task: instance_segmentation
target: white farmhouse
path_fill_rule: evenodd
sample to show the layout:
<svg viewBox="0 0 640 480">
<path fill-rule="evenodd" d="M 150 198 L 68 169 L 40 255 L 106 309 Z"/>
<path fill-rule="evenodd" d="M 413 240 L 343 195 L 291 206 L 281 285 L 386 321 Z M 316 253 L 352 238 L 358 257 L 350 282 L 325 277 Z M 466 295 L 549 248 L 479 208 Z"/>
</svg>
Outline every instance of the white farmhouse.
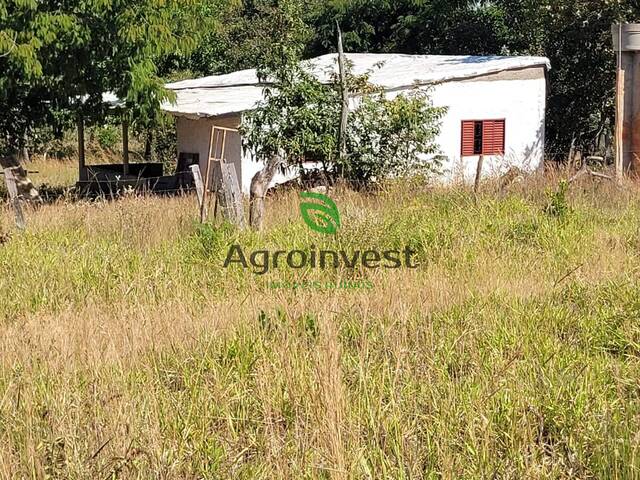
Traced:
<svg viewBox="0 0 640 480">
<path fill-rule="evenodd" d="M 545 131 L 546 74 L 550 67 L 548 59 L 539 57 L 516 57 L 432 56 L 389 54 L 346 54 L 354 75 L 371 72 L 370 82 L 384 88 L 390 97 L 418 88 L 430 88 L 434 106 L 447 107 L 448 111 L 442 122 L 438 143 L 442 154 L 447 159 L 443 166 L 443 179 L 469 181 L 474 177 L 479 156 L 484 155 L 485 172 L 497 174 L 513 166 L 530 171 L 537 169 L 543 164 Z M 177 118 L 178 155 L 181 163 L 198 163 L 204 173 L 210 155 L 224 157 L 225 161 L 234 163 L 242 190 L 248 194 L 252 176 L 263 167 L 242 149 L 240 135 L 228 130 L 223 154 L 213 154 L 217 147 L 211 140 L 213 126 L 235 129 L 239 126 L 243 112 L 250 110 L 263 98 L 263 84 L 259 83 L 255 70 L 245 70 L 228 74 L 178 82 L 166 86 L 176 94 L 175 102 L 162 107 Z M 337 68 L 337 54 L 332 54 L 305 61 L 305 67 L 323 82 L 329 82 Z M 282 175 L 276 182 L 287 179 Z"/>
</svg>

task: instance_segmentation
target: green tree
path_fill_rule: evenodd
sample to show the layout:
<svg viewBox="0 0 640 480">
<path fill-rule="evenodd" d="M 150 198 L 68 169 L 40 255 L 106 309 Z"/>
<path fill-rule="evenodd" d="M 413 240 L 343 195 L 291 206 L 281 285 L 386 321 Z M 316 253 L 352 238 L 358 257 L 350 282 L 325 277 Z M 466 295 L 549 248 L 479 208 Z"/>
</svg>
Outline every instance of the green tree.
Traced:
<svg viewBox="0 0 640 480">
<path fill-rule="evenodd" d="M 186 51 L 177 51 L 162 58 L 158 66 L 160 75 L 167 80 L 176 81 L 182 80 L 196 76 L 204 76 L 230 72 L 240 65 L 232 50 L 233 46 L 230 36 L 230 31 L 235 28 L 242 17 L 244 1 L 240 0 L 199 0 L 192 10 L 200 20 L 198 28 L 200 34 L 196 39 L 195 47 Z"/>
<path fill-rule="evenodd" d="M 184 78 L 200 75 L 220 74 L 267 64 L 276 59 L 276 55 L 289 46 L 298 52 L 303 50 L 311 38 L 313 33 L 304 22 L 305 17 L 324 0 L 209 0 L 204 2 L 203 10 L 215 10 L 217 17 L 215 24 L 202 36 L 193 52 L 186 56 L 169 56 L 163 69 L 173 78 Z"/>
<path fill-rule="evenodd" d="M 376 52 L 396 52 L 416 54 L 505 55 L 543 55 L 549 57 L 553 67 L 551 71 L 546 132 L 548 153 L 567 152 L 572 143 L 586 150 L 595 151 L 600 133 L 614 124 L 613 91 L 615 84 L 615 60 L 609 27 L 620 20 L 635 20 L 640 12 L 637 2 L 630 0 L 480 0 L 476 1 L 452 0 L 332 0 L 311 11 L 307 18 L 315 33 L 307 51 L 311 56 L 334 51 L 335 19 L 339 20 L 344 31 L 345 47 L 351 51 Z"/>
<path fill-rule="evenodd" d="M 11 108 L 0 111 L 0 124 L 7 144 L 14 148 L 23 141 L 25 132 L 44 124 L 51 124 L 60 119 L 60 112 L 72 111 L 81 116 L 102 119 L 106 113 L 102 94 L 112 92 L 125 101 L 132 119 L 142 124 L 152 124 L 157 120 L 160 103 L 170 95 L 164 88 L 157 66 L 168 55 L 185 54 L 194 48 L 209 19 L 201 15 L 201 0 L 136 0 L 125 2 L 118 0 L 71 0 L 63 2 L 42 2 L 34 0 L 7 0 L 0 9 L 0 103 Z"/>
<path fill-rule="evenodd" d="M 503 22 L 512 28 L 502 30 L 503 43 L 509 53 L 545 55 L 551 59 L 552 69 L 549 74 L 550 83 L 547 122 L 548 152 L 554 156 L 566 153 L 572 144 L 588 151 L 596 151 L 599 133 L 614 125 L 615 74 L 616 62 L 612 45 L 611 25 L 625 18 L 631 18 L 630 1 L 609 1 L 595 2 L 587 0 L 536 1 L 519 1 L 515 6 L 506 0 L 499 0 L 498 4 L 504 16 Z"/>
<path fill-rule="evenodd" d="M 23 147 L 28 133 L 35 126 L 53 121 L 52 109 L 55 98 L 52 92 L 56 84 L 55 79 L 46 76 L 42 57 L 58 43 L 69 41 L 74 34 L 70 16 L 61 12 L 44 10 L 34 1 L 11 1 L 0 3 L 0 145 L 2 157 L 17 152 L 19 147 Z"/>
<path fill-rule="evenodd" d="M 360 96 L 359 106 L 350 114 L 347 132 L 347 156 L 345 160 L 337 159 L 335 171 L 355 186 L 366 186 L 377 180 L 391 176 L 399 176 L 419 174 L 429 174 L 438 171 L 441 165 L 436 139 L 440 131 L 440 122 L 446 109 L 433 107 L 427 91 L 417 89 L 390 99 L 381 91 L 374 93 L 356 91 L 356 95 Z"/>
<path fill-rule="evenodd" d="M 256 160 L 264 162 L 265 167 L 252 178 L 250 196 L 250 223 L 255 229 L 261 227 L 264 210 L 264 196 L 278 168 L 302 168 L 306 161 L 322 164 L 324 173 L 331 177 L 341 177 L 355 186 L 367 186 L 374 180 L 388 176 L 436 170 L 439 165 L 437 158 L 425 156 L 436 154 L 438 149 L 435 143 L 444 109 L 433 107 L 426 92 L 422 90 L 388 99 L 383 91 L 369 83 L 367 75 L 359 77 L 348 75 L 348 88 L 357 105 L 351 114 L 346 134 L 347 152 L 343 159 L 338 153 L 338 135 L 342 102 L 340 83 L 337 76 L 328 84 L 324 84 L 304 70 L 303 64 L 294 62 L 270 70 L 269 84 L 264 91 L 265 99 L 256 109 L 245 114 L 241 128 L 245 148 L 251 152 Z"/>
</svg>

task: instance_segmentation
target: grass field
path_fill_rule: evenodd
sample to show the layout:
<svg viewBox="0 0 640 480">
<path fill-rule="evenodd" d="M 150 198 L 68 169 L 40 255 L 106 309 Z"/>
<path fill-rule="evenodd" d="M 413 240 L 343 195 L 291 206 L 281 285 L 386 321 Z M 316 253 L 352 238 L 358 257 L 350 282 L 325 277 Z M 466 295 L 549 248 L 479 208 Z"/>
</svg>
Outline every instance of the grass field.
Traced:
<svg viewBox="0 0 640 480">
<path fill-rule="evenodd" d="M 194 198 L 126 198 L 116 202 L 58 202 L 30 212 L 28 232 L 14 232 L 9 208 L 0 209 L 0 415 L 0 474 L 3 478 L 138 479 L 259 478 L 629 479 L 640 478 L 640 192 L 636 187 L 591 183 L 573 186 L 566 197 L 550 203 L 549 191 L 557 188 L 557 180 L 534 179 L 500 194 L 489 185 L 478 199 L 464 189 L 430 189 L 399 184 L 375 195 L 341 191 L 332 193 L 342 213 L 342 227 L 336 237 L 314 234 L 300 219 L 297 193 L 283 193 L 269 200 L 265 233 L 238 232 L 227 226 L 198 226 Z M 327 271 L 281 268 L 261 277 L 238 267 L 221 268 L 229 247 L 236 243 L 249 250 L 328 248 L 348 250 L 414 248 L 421 266 L 415 270 Z M 373 289 L 272 289 L 270 281 L 333 281 L 367 279 Z"/>
</svg>

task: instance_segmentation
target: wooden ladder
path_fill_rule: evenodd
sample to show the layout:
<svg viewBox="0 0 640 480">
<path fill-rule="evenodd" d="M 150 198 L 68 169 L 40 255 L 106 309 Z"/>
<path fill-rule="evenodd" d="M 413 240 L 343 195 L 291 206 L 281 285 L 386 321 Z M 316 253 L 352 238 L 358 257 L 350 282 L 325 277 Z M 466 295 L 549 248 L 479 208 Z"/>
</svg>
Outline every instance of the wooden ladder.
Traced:
<svg viewBox="0 0 640 480">
<path fill-rule="evenodd" d="M 222 206 L 223 217 L 242 228 L 245 226 L 242 196 L 234 163 L 226 163 L 227 133 L 238 133 L 238 130 L 214 125 L 211 128 L 208 159 L 206 167 L 202 198 L 200 204 L 201 221 L 204 222 L 208 216 L 207 208 L 210 191 L 216 192 L 214 214 L 216 216 L 218 203 Z M 212 177 L 217 177 L 219 181 L 215 182 L 212 189 L 211 183 Z"/>
</svg>

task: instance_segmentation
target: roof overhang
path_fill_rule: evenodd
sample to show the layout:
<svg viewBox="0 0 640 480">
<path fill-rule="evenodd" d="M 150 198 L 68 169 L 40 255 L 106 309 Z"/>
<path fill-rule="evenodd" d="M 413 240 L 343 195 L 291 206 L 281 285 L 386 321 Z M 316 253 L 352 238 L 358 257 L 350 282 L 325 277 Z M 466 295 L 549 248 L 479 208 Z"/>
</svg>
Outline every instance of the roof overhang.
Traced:
<svg viewBox="0 0 640 480">
<path fill-rule="evenodd" d="M 368 75 L 371 83 L 389 91 L 406 89 L 480 77 L 507 71 L 531 68 L 552 68 L 549 61 L 546 57 L 458 56 L 439 56 L 387 54 L 346 54 L 353 75 Z M 166 87 L 176 93 L 175 103 L 164 102 L 162 109 L 173 115 L 196 119 L 241 113 L 253 109 L 263 98 L 263 90 L 268 84 L 260 82 L 255 69 L 239 71 L 224 75 L 213 76 L 167 84 Z M 329 54 L 303 62 L 303 67 L 323 83 L 331 83 L 337 74 L 337 54 Z"/>
</svg>

